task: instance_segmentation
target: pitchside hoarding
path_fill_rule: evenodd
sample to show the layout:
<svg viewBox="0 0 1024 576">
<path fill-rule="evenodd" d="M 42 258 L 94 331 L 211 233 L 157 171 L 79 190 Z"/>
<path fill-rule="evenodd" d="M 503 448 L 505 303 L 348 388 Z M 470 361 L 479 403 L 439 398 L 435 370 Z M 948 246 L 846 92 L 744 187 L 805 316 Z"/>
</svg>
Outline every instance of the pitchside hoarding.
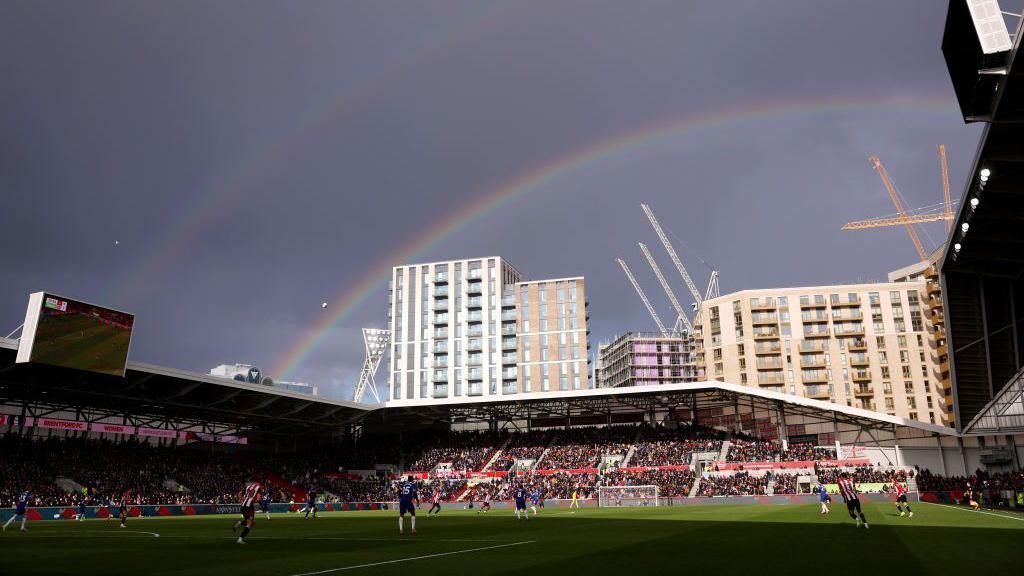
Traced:
<svg viewBox="0 0 1024 576">
<path fill-rule="evenodd" d="M 134 321 L 134 315 L 43 292 L 31 294 L 17 354 L 16 363 L 32 362 L 106 374 L 120 377 L 124 376 Z"/>
</svg>

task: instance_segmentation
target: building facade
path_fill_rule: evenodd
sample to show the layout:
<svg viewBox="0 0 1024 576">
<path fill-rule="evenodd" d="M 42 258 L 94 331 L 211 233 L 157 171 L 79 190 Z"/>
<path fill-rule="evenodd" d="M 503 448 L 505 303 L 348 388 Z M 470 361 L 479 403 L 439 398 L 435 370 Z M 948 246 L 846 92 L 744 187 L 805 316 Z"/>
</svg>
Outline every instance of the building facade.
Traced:
<svg viewBox="0 0 1024 576">
<path fill-rule="evenodd" d="M 518 271 L 499 256 L 394 267 L 391 281 L 389 322 L 393 333 L 388 387 L 390 401 L 440 401 L 469 397 L 498 397 L 525 392 L 541 392 L 589 388 L 587 304 L 583 277 L 525 282 Z"/>
<path fill-rule="evenodd" d="M 930 293 L 926 279 L 898 282 L 742 291 L 703 302 L 697 332 L 697 363 L 705 368 L 707 379 L 738 383 L 944 425 L 950 422 L 931 323 L 927 317 Z"/>
<path fill-rule="evenodd" d="M 599 346 L 595 377 L 597 387 L 621 387 L 663 384 L 698 381 L 698 374 L 692 336 L 687 334 L 663 335 L 659 333 L 630 332 Z"/>
</svg>

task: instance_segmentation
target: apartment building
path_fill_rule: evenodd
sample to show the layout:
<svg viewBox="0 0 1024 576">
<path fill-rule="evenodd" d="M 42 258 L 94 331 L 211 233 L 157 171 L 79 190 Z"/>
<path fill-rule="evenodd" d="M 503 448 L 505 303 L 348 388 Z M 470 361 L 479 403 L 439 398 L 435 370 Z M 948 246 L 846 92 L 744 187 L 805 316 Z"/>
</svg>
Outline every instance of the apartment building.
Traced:
<svg viewBox="0 0 1024 576">
<path fill-rule="evenodd" d="M 823 400 L 938 424 L 948 424 L 949 420 L 943 385 L 927 312 L 930 298 L 928 282 L 922 279 L 897 282 L 741 291 L 703 302 L 699 325 L 695 327 L 698 365 L 705 367 L 707 378 L 758 387 L 809 398 Z"/>
<path fill-rule="evenodd" d="M 599 346 L 595 377 L 597 387 L 624 387 L 698 381 L 699 375 L 697 368 L 692 334 L 668 334 L 641 332 L 629 332 Z"/>
<path fill-rule="evenodd" d="M 525 281 L 518 270 L 499 257 L 488 257 L 394 267 L 391 284 L 389 321 L 393 332 L 389 379 L 390 401 L 438 401 L 469 397 L 498 397 L 520 393 L 592 388 L 589 377 L 586 285 L 582 277 Z"/>
</svg>

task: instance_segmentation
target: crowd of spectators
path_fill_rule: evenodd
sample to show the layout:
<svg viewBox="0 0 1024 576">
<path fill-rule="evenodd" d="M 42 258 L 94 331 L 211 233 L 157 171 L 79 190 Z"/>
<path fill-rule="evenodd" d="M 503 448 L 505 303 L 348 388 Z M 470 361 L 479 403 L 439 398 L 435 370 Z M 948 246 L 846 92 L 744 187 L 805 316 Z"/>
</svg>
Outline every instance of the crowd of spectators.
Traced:
<svg viewBox="0 0 1024 576">
<path fill-rule="evenodd" d="M 530 460 L 537 461 L 550 441 L 550 434 L 546 431 L 533 430 L 533 431 L 514 433 L 491 467 L 491 469 L 504 471 L 508 470 L 519 460 Z"/>
<path fill-rule="evenodd" d="M 792 474 L 774 474 L 773 479 L 773 494 L 784 494 L 788 495 L 797 493 L 797 476 Z"/>
<path fill-rule="evenodd" d="M 896 481 L 903 483 L 907 482 L 908 475 L 906 471 L 901 469 L 879 468 L 868 466 L 857 467 L 852 469 L 818 465 L 816 471 L 819 483 L 832 484 L 837 482 L 840 474 L 845 471 L 849 473 L 854 483 L 889 483 Z"/>
<path fill-rule="evenodd" d="M 732 462 L 753 462 L 778 461 L 782 453 L 780 445 L 774 442 L 763 440 L 734 438 L 731 442 L 728 452 L 727 461 Z"/>
<path fill-rule="evenodd" d="M 537 466 L 541 469 L 577 469 L 597 467 L 604 455 L 626 455 L 637 431 L 636 427 L 630 426 L 617 426 L 619 427 L 587 428 L 563 431 L 556 436 L 543 459 Z"/>
<path fill-rule="evenodd" d="M 695 474 L 690 469 L 674 470 L 664 470 L 650 469 L 641 471 L 628 471 L 618 470 L 605 475 L 601 481 L 601 485 L 608 486 L 631 486 L 656 485 L 659 489 L 659 497 L 668 497 L 675 498 L 688 496 L 695 480 Z"/>
<path fill-rule="evenodd" d="M 766 494 L 768 483 L 771 478 L 771 473 L 760 476 L 753 476 L 746 472 L 741 472 L 730 476 L 711 476 L 702 478 L 698 495 L 708 497 L 716 496 L 761 495 Z"/>
<path fill-rule="evenodd" d="M 428 436 L 420 440 L 417 447 L 406 460 L 408 470 L 428 471 L 442 463 L 449 463 L 452 470 L 474 471 L 482 469 L 495 448 L 503 440 L 502 436 L 488 432 L 448 432 Z"/>
<path fill-rule="evenodd" d="M 827 461 L 836 460 L 836 452 L 834 448 L 826 447 L 818 447 L 810 443 L 790 443 L 787 450 L 782 454 L 782 460 L 787 461 Z"/>
<path fill-rule="evenodd" d="M 722 445 L 723 432 L 700 426 L 681 426 L 674 429 L 662 427 L 641 426 L 639 440 L 635 445 L 634 453 L 629 463 L 630 466 L 689 465 L 693 453 L 706 452 L 720 452 Z"/>
</svg>

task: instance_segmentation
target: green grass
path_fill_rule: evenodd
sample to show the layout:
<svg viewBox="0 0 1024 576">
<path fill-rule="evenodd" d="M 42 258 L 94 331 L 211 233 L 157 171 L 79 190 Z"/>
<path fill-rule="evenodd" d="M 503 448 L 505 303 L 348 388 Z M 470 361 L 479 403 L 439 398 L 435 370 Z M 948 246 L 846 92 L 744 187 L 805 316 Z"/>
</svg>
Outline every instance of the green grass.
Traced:
<svg viewBox="0 0 1024 576">
<path fill-rule="evenodd" d="M 585 509 L 574 514 L 562 509 L 548 509 L 527 522 L 516 520 L 508 509 L 481 514 L 448 508 L 439 517 L 418 517 L 418 535 L 398 536 L 395 511 L 322 514 L 321 519 L 305 521 L 294 514 L 259 520 L 246 546 L 235 545 L 230 528 L 235 516 L 181 517 L 130 520 L 128 529 L 120 531 L 115 520 L 31 522 L 27 534 L 9 530 L 0 536 L 1 572 L 7 576 L 19 574 L 145 574 L 218 575 L 251 574 L 287 576 L 309 572 L 387 574 L 527 574 L 531 576 L 615 574 L 625 576 L 660 573 L 781 574 L 996 574 L 1015 573 L 1020 567 L 1020 545 L 1024 540 L 1024 516 L 981 514 L 919 502 L 914 519 L 896 517 L 892 504 L 866 504 L 871 530 L 857 529 L 840 505 L 828 516 L 820 516 L 816 506 L 718 506 L 635 509 Z M 159 539 L 143 532 L 160 533 Z"/>
</svg>

